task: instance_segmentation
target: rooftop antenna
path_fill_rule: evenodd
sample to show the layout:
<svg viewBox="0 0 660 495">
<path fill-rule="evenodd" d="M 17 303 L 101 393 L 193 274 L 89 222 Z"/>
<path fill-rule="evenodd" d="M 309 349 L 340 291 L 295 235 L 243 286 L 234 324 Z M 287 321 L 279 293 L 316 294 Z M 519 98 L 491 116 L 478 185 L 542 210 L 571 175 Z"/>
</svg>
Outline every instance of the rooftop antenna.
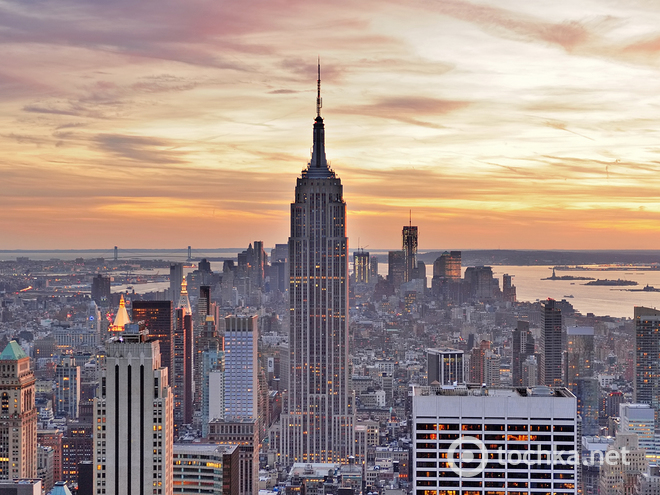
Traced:
<svg viewBox="0 0 660 495">
<path fill-rule="evenodd" d="M 317 117 L 320 117 L 320 112 L 322 107 L 321 90 L 320 63 L 320 56 L 318 57 L 317 66 L 318 71 L 317 84 L 317 98 L 316 102 L 317 110 Z"/>
<path fill-rule="evenodd" d="M 412 211 L 410 208 L 409 213 L 409 225 L 411 228 L 412 224 L 412 219 L 411 221 L 412 216 L 411 211 Z"/>
</svg>

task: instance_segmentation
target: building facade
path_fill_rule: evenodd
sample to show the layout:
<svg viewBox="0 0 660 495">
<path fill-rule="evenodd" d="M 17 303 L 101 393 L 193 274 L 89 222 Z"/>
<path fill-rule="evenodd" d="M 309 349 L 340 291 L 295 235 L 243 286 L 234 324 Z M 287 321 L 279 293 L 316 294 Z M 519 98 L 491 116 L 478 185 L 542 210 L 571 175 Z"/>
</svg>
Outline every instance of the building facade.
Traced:
<svg viewBox="0 0 660 495">
<path fill-rule="evenodd" d="M 562 334 L 563 320 L 561 310 L 554 299 L 548 299 L 542 306 L 542 320 L 539 356 L 540 361 L 539 366 L 539 383 L 548 386 L 559 386 L 563 383 L 562 356 L 563 351 Z"/>
<path fill-rule="evenodd" d="M 126 333 L 106 344 L 106 364 L 100 390 L 100 397 L 94 399 L 94 422 L 96 426 L 94 456 L 95 494 L 100 495 L 129 495 L 134 494 L 173 495 L 172 465 L 173 425 L 173 398 L 169 384 L 167 368 L 161 366 L 158 340 L 148 341 L 146 333 Z"/>
<path fill-rule="evenodd" d="M 576 399 L 567 389 L 551 389 L 544 387 L 533 389 L 498 389 L 464 386 L 460 387 L 414 387 L 412 400 L 414 441 L 412 459 L 414 464 L 413 487 L 415 495 L 460 494 L 551 493 L 555 495 L 574 495 L 578 493 L 578 476 L 579 462 L 568 462 L 569 451 L 579 451 L 579 438 Z M 558 451 L 562 461 L 556 456 L 551 460 L 537 460 L 536 454 L 530 457 L 530 462 L 521 462 L 522 453 L 538 449 L 548 453 Z"/>
<path fill-rule="evenodd" d="M 307 168 L 297 180 L 294 203 L 291 204 L 291 234 L 289 240 L 289 290 L 290 306 L 289 329 L 290 371 L 286 414 L 282 414 L 282 462 L 288 466 L 295 462 L 328 462 L 349 457 L 353 447 L 353 420 L 349 410 L 348 329 L 348 239 L 346 235 L 346 208 L 341 181 L 329 167 L 326 159 L 324 139 L 324 122 L 321 116 L 320 79 L 319 75 L 319 93 L 317 97 L 317 115 L 314 123 L 312 156 Z"/>
<path fill-rule="evenodd" d="M 30 359 L 16 341 L 10 341 L 0 355 L 0 439 L 0 479 L 36 478 L 37 472 L 37 419 L 38 413 L 35 407 L 35 377 L 30 364 Z"/>
<path fill-rule="evenodd" d="M 445 348 L 441 349 L 427 349 L 428 383 L 430 386 L 436 382 L 441 385 L 448 385 L 461 384 L 465 383 L 465 372 L 464 351 L 454 349 Z"/>
</svg>

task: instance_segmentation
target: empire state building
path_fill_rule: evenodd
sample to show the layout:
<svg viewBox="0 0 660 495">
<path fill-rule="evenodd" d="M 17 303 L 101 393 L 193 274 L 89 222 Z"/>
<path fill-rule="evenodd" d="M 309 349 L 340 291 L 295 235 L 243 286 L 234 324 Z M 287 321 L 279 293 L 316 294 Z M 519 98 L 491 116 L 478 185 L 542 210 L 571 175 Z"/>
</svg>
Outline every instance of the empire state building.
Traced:
<svg viewBox="0 0 660 495">
<path fill-rule="evenodd" d="M 286 465 L 296 462 L 335 462 L 343 460 L 352 455 L 353 441 L 353 421 L 349 405 L 348 344 L 348 242 L 346 235 L 346 209 L 341 181 L 329 167 L 326 158 L 324 142 L 324 122 L 321 116 L 320 73 L 319 69 L 317 104 L 317 115 L 314 122 L 312 156 L 308 166 L 297 180 L 295 191 L 295 202 L 291 204 L 291 232 L 289 240 L 290 308 L 289 350 L 291 367 L 286 414 L 282 415 L 281 446 L 282 462 Z"/>
</svg>

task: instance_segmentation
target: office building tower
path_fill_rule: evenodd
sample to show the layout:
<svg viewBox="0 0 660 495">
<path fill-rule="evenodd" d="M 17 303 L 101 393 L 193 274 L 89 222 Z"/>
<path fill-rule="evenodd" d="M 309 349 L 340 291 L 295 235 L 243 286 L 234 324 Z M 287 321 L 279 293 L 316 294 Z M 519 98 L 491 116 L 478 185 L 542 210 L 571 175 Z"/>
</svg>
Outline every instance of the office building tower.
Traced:
<svg viewBox="0 0 660 495">
<path fill-rule="evenodd" d="M 428 384 L 451 385 L 465 383 L 464 352 L 461 350 L 446 348 L 440 349 L 427 349 Z"/>
<path fill-rule="evenodd" d="M 133 494 L 173 495 L 172 469 L 173 465 L 172 447 L 173 443 L 173 398 L 169 384 L 167 367 L 161 366 L 158 340 L 148 340 L 147 331 L 139 331 L 135 333 L 127 332 L 107 343 L 105 366 L 99 397 L 94 399 L 94 423 L 97 427 L 93 457 L 96 495 L 111 494 L 126 495 Z"/>
<path fill-rule="evenodd" d="M 370 256 L 370 278 L 373 282 L 377 282 L 378 281 L 379 273 L 379 258 L 376 256 Z"/>
<path fill-rule="evenodd" d="M 241 495 L 258 495 L 259 444 L 258 375 L 259 368 L 258 357 L 258 335 L 257 316 L 226 316 L 225 321 L 224 346 L 225 365 L 224 370 L 224 425 L 218 426 L 216 440 L 226 440 L 230 431 L 240 431 L 245 437 L 241 446 L 240 461 Z M 229 425 L 235 425 L 230 430 Z"/>
<path fill-rule="evenodd" d="M 259 431 L 257 423 L 252 421 L 235 421 L 214 419 L 209 424 L 209 441 L 222 445 L 239 445 L 238 474 L 239 481 L 238 495 L 258 495 L 259 445 Z"/>
<path fill-rule="evenodd" d="M 512 276 L 508 274 L 503 274 L 503 284 L 502 295 L 503 301 L 508 302 L 516 302 L 516 287 L 512 283 Z"/>
<path fill-rule="evenodd" d="M 289 239 L 290 305 L 289 339 L 290 359 L 290 374 L 286 414 L 282 415 L 281 452 L 283 464 L 288 466 L 295 462 L 329 462 L 348 458 L 352 450 L 353 422 L 348 400 L 350 389 L 348 362 L 348 240 L 346 236 L 346 209 L 341 181 L 329 167 L 326 159 L 324 140 L 324 123 L 320 113 L 320 79 L 319 75 L 319 93 L 317 97 L 317 115 L 314 123 L 312 156 L 307 168 L 297 180 L 295 192 L 295 202 L 291 204 L 291 235 Z"/>
<path fill-rule="evenodd" d="M 172 388 L 174 404 L 174 434 L 177 436 L 183 424 L 192 424 L 193 408 L 193 327 L 192 313 L 187 291 L 187 284 L 184 278 L 181 289 L 180 298 L 174 313 L 174 327 L 172 361 Z"/>
<path fill-rule="evenodd" d="M 513 330 L 512 337 L 512 383 L 514 387 L 523 386 L 523 364 L 529 356 L 533 355 L 535 350 L 535 342 L 532 334 L 529 328 L 529 322 L 518 320 L 516 329 Z"/>
<path fill-rule="evenodd" d="M 286 262 L 288 259 L 289 249 L 288 244 L 275 244 L 275 247 L 271 251 L 271 263 L 276 262 Z"/>
<path fill-rule="evenodd" d="M 370 278 L 369 253 L 363 250 L 355 252 L 353 256 L 354 258 L 354 281 L 357 283 L 369 283 Z"/>
<path fill-rule="evenodd" d="M 110 278 L 99 274 L 92 279 L 91 294 L 91 298 L 97 305 L 102 306 L 108 306 L 110 302 L 111 294 L 111 289 Z"/>
<path fill-rule="evenodd" d="M 132 318 L 134 323 L 143 323 L 150 337 L 148 338 L 159 341 L 160 363 L 168 369 L 170 379 L 168 383 L 173 383 L 173 337 L 174 331 L 173 310 L 174 304 L 170 301 L 133 301 L 132 306 Z M 178 291 L 180 298 L 180 287 Z"/>
<path fill-rule="evenodd" d="M 180 291 L 183 278 L 183 263 L 170 263 L 170 289 L 169 298 L 172 303 L 175 304 L 178 302 L 180 295 Z"/>
<path fill-rule="evenodd" d="M 97 429 L 92 425 L 90 417 L 90 423 L 70 423 L 68 427 L 67 431 L 62 440 L 62 474 L 61 479 L 70 484 L 79 484 L 79 464 L 86 461 L 92 462 L 93 456 L 94 435 Z"/>
<path fill-rule="evenodd" d="M 634 307 L 634 314 L 636 329 L 635 374 L 633 397 L 634 402 L 650 405 L 654 412 L 656 422 L 660 421 L 660 360 L 657 356 L 660 356 L 660 310 L 643 307 Z"/>
<path fill-rule="evenodd" d="M 37 445 L 39 446 L 52 448 L 53 454 L 53 479 L 62 480 L 63 439 L 64 435 L 62 430 L 56 429 L 37 429 Z"/>
<path fill-rule="evenodd" d="M 202 395 L 202 383 L 204 380 L 202 373 L 202 353 L 205 349 L 205 345 L 202 341 L 202 334 L 207 323 L 207 316 L 211 315 L 211 287 L 203 284 L 200 289 L 195 318 L 193 326 L 194 345 L 193 343 L 194 357 L 192 363 L 194 368 L 193 373 L 194 392 L 193 403 L 193 408 L 198 411 L 201 407 Z"/>
<path fill-rule="evenodd" d="M 491 350 L 491 342 L 487 341 L 482 341 L 478 347 L 473 348 L 470 359 L 470 383 L 481 384 L 488 386 L 500 386 L 500 370 L 501 358 Z"/>
<path fill-rule="evenodd" d="M 539 370 L 538 361 L 536 355 L 531 355 L 523 362 L 522 369 L 522 387 L 533 387 L 539 385 Z"/>
<path fill-rule="evenodd" d="M 478 266 L 474 267 L 468 267 L 465 272 L 464 278 L 469 285 L 472 298 L 478 301 L 488 301 L 494 299 L 499 292 L 499 280 L 493 277 L 492 267 L 488 266 Z"/>
<path fill-rule="evenodd" d="M 203 258 L 198 264 L 198 270 L 203 273 L 211 273 L 211 265 L 209 261 L 205 258 Z"/>
<path fill-rule="evenodd" d="M 255 278 L 256 286 L 261 288 L 264 284 L 265 278 L 265 266 L 267 263 L 267 256 L 264 249 L 263 245 L 263 241 L 254 241 L 254 262 Z"/>
<path fill-rule="evenodd" d="M 619 407 L 619 415 L 620 419 L 619 426 L 620 433 L 633 433 L 637 435 L 639 439 L 639 447 L 645 449 L 647 458 L 656 460 L 658 453 L 655 431 L 655 421 L 654 412 L 650 405 L 638 403 L 621 403 Z"/>
<path fill-rule="evenodd" d="M 49 493 L 52 489 L 54 485 L 54 469 L 53 471 L 54 464 L 53 460 L 54 458 L 54 452 L 52 448 L 39 445 L 37 445 L 37 475 L 42 481 L 42 485 L 45 492 Z"/>
<path fill-rule="evenodd" d="M 395 288 L 399 288 L 406 280 L 406 260 L 404 251 L 388 251 L 388 282 Z"/>
<path fill-rule="evenodd" d="M 600 387 L 598 380 L 594 376 L 593 370 L 594 354 L 594 327 L 569 327 L 566 331 L 566 347 L 564 380 L 566 385 L 577 397 L 578 413 L 582 419 L 582 435 L 595 435 L 599 433 Z"/>
<path fill-rule="evenodd" d="M 412 484 L 416 495 L 426 495 L 440 493 L 463 494 L 527 493 L 578 494 L 578 463 L 559 462 L 556 458 L 531 464 L 521 460 L 523 451 L 539 448 L 549 453 L 556 452 L 579 451 L 579 436 L 575 397 L 566 388 L 550 389 L 543 387 L 532 389 L 493 389 L 476 386 L 456 387 L 414 387 L 412 393 L 412 416 L 415 441 L 412 456 L 416 466 Z M 476 439 L 482 439 L 483 451 L 472 441 Z M 456 441 L 457 447 L 452 451 L 452 441 Z M 489 459 L 483 459 L 484 450 Z"/>
<path fill-rule="evenodd" d="M 649 486 L 644 486 L 643 475 L 648 473 L 649 463 L 644 450 L 640 445 L 639 438 L 634 434 L 618 433 L 612 445 L 608 446 L 604 456 L 606 460 L 600 468 L 599 495 L 639 495 L 643 493 L 647 495 L 658 494 L 657 490 L 650 493 L 643 490 Z"/>
<path fill-rule="evenodd" d="M 75 365 L 75 361 L 72 357 L 68 356 L 63 358 L 61 363 L 57 365 L 55 372 L 56 394 L 56 414 L 60 417 L 65 417 L 69 419 L 77 419 L 79 414 L 79 409 L 81 389 L 81 380 L 80 367 Z"/>
<path fill-rule="evenodd" d="M 208 314 L 205 326 L 201 334 L 200 345 L 202 350 L 201 357 L 201 381 L 199 385 L 201 396 L 202 426 L 202 438 L 209 438 L 209 422 L 215 419 L 224 419 L 224 399 L 225 395 L 224 382 L 224 341 L 223 336 L 217 333 L 214 317 Z"/>
<path fill-rule="evenodd" d="M 0 479 L 35 478 L 37 473 L 37 411 L 35 407 L 35 377 L 31 368 L 30 359 L 15 340 L 11 340 L 0 355 L 0 420 Z"/>
<path fill-rule="evenodd" d="M 0 492 L 4 495 L 42 495 L 42 481 L 39 479 L 20 479 L 22 480 L 0 481 Z"/>
<path fill-rule="evenodd" d="M 594 376 L 593 370 L 594 354 L 594 327 L 568 327 L 566 330 L 566 359 L 565 384 L 574 394 L 577 387 L 577 382 L 579 378 L 588 378 Z M 578 396 L 578 410 L 580 399 Z"/>
<path fill-rule="evenodd" d="M 404 226 L 402 232 L 402 247 L 404 254 L 405 271 L 404 278 L 404 282 L 412 281 L 414 272 L 417 266 L 418 234 L 418 227 L 410 225 L 408 226 Z"/>
<path fill-rule="evenodd" d="M 223 445 L 199 443 L 175 444 L 173 451 L 173 491 L 174 495 L 197 495 L 202 494 L 225 495 L 239 495 L 239 447 L 235 445 Z"/>
<path fill-rule="evenodd" d="M 462 255 L 461 251 L 453 251 L 449 252 L 445 251 L 442 255 L 435 260 L 433 267 L 433 278 L 442 278 L 447 280 L 456 281 L 460 280 L 462 275 L 461 272 L 461 261 Z"/>
<path fill-rule="evenodd" d="M 258 339 L 257 316 L 226 316 L 225 321 L 224 346 L 225 356 L 225 420 L 231 420 L 237 419 L 256 420 L 258 415 L 257 406 L 258 398 L 257 394 L 258 372 Z"/>
<path fill-rule="evenodd" d="M 542 315 L 541 336 L 539 344 L 539 380 L 542 385 L 553 386 L 558 386 L 562 384 L 562 360 L 563 346 L 562 344 L 563 322 L 561 310 L 553 299 L 548 299 L 542 306 Z"/>
</svg>

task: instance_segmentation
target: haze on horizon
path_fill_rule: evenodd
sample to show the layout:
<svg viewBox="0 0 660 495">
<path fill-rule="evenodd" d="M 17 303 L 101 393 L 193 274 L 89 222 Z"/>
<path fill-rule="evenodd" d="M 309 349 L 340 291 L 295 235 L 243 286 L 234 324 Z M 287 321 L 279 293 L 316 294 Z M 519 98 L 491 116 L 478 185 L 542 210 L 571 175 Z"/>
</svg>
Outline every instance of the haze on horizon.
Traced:
<svg viewBox="0 0 660 495">
<path fill-rule="evenodd" d="M 469 1 L 465 0 L 329 2 L 292 0 L 97 2 L 89 0 L 35 1 L 0 0 L 0 41 L 3 47 L 0 66 L 0 249 L 94 249 L 117 245 L 153 248 L 180 246 L 244 246 L 258 238 L 268 246 L 287 241 L 295 180 L 309 159 L 315 104 L 316 56 L 321 55 L 327 156 L 344 185 L 351 246 L 397 246 L 410 209 L 420 230 L 420 250 L 445 247 L 521 249 L 655 249 L 660 242 L 660 3 L 650 0 Z"/>
</svg>

